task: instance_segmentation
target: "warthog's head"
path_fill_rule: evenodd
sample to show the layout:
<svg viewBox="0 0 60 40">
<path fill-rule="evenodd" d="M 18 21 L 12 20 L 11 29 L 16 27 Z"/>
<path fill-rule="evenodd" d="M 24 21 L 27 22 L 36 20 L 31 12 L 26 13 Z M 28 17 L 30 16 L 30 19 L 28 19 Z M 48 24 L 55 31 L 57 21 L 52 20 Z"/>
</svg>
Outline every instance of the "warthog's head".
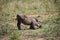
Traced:
<svg viewBox="0 0 60 40">
<path fill-rule="evenodd" d="M 39 28 L 43 27 L 41 25 L 41 21 L 37 19 L 35 19 L 37 23 L 37 27 Z"/>
<path fill-rule="evenodd" d="M 42 26 L 40 21 L 38 21 L 38 27 L 41 28 Z"/>
</svg>

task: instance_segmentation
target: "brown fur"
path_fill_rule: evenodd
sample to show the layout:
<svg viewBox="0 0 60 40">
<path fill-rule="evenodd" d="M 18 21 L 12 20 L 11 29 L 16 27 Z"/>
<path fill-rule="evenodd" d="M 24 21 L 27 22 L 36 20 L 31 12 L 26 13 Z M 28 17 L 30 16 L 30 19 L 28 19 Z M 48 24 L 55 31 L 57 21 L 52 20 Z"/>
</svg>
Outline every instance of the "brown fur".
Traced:
<svg viewBox="0 0 60 40">
<path fill-rule="evenodd" d="M 17 14 L 17 26 L 20 31 L 21 29 L 21 23 L 23 23 L 25 25 L 30 25 L 30 29 L 35 29 L 35 25 L 36 26 L 40 28 L 42 26 L 37 24 L 40 24 L 36 18 L 28 17 L 26 15 L 22 14 Z"/>
</svg>

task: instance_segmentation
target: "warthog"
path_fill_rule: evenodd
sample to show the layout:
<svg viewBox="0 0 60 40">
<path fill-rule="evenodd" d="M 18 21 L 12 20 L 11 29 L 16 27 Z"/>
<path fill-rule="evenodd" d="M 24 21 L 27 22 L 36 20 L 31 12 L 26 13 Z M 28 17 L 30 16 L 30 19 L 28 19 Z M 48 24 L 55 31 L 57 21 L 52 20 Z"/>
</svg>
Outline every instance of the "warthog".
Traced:
<svg viewBox="0 0 60 40">
<path fill-rule="evenodd" d="M 25 25 L 30 25 L 30 29 L 35 29 L 35 25 L 36 26 L 39 28 L 41 28 L 41 24 L 40 21 L 39 21 L 35 18 L 29 17 L 23 14 L 17 14 L 17 19 L 16 17 L 17 21 L 17 26 L 20 31 L 21 29 L 21 23 L 23 23 Z"/>
</svg>

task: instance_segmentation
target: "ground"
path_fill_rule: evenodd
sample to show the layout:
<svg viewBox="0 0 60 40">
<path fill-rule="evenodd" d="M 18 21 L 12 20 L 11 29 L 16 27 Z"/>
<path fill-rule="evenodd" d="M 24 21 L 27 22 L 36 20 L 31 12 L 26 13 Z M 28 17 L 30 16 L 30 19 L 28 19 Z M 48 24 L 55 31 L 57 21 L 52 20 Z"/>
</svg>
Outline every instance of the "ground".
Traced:
<svg viewBox="0 0 60 40">
<path fill-rule="evenodd" d="M 37 32 L 38 31 L 41 29 L 36 29 L 38 30 L 21 30 L 23 31 L 20 36 L 20 39 L 22 40 L 26 39 L 24 40 L 46 40 L 44 38 L 47 36 L 44 34 L 35 33 L 35 35 L 33 31 Z M 52 14 L 54 15 L 50 14 L 32 14 L 34 15 L 26 15 L 29 17 L 37 17 L 39 15 L 40 17 L 40 21 L 42 22 L 48 18 L 48 16 L 55 16 L 59 14 Z M 5 36 L 7 35 L 3 36 L 0 38 L 0 40 L 8 40 L 9 38 L 9 36 Z M 16 26 L 16 23 L 8 23 L 11 25 Z M 32 31 L 33 33 L 30 32 Z M 23 26 L 24 26 L 24 25 L 23 24 Z"/>
<path fill-rule="evenodd" d="M 17 39 L 24 40 L 46 40 L 44 39 L 49 40 L 60 40 L 60 37 L 56 37 L 56 36 L 60 36 L 60 32 L 59 34 L 60 30 L 60 0 L 56 0 L 56 3 L 55 0 L 0 0 L 0 40 L 19 40 Z M 21 30 L 17 30 L 17 26 L 16 25 L 17 21 L 14 19 L 16 19 L 16 15 L 20 13 L 26 14 L 28 17 L 35 17 L 39 15 L 40 17 L 36 19 L 39 19 L 42 23 L 42 28 L 34 30 L 30 30 L 30 29 L 27 30 L 26 28 L 27 28 L 27 25 L 22 25 L 24 24 L 21 25 L 22 27 L 22 30 Z M 26 30 L 23 30 L 24 29 L 26 29 Z M 59 12 L 59 16 L 58 14 Z"/>
</svg>

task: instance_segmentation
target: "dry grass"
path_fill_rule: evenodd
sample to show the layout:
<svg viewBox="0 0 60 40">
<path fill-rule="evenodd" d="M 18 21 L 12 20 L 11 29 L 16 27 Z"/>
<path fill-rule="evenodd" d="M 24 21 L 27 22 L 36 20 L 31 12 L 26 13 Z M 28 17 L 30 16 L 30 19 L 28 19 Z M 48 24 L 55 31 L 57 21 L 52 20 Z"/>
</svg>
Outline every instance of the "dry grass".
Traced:
<svg viewBox="0 0 60 40">
<path fill-rule="evenodd" d="M 16 40 L 18 39 L 20 39 L 20 40 L 46 40 L 44 38 L 41 38 L 41 37 L 45 37 L 46 35 L 45 34 L 50 35 L 51 36 L 50 34 L 53 31 L 53 28 L 56 24 L 53 23 L 54 20 L 56 20 L 54 19 L 56 15 L 57 16 L 58 15 L 58 12 L 56 11 L 57 10 L 56 5 L 54 5 L 53 0 L 0 0 L 0 33 L 2 33 L 1 36 L 4 33 L 3 31 L 7 32 L 5 31 L 6 29 L 4 29 L 6 27 L 8 31 L 7 31 L 8 36 L 5 36 L 1 39 L 0 40 L 7 40 L 8 38 L 7 38 L 9 36 L 10 40 L 12 39 L 15 39 L 16 38 Z M 17 27 L 16 27 L 16 20 L 15 20 L 16 16 L 18 13 L 22 13 L 30 17 L 37 17 L 39 14 L 40 18 L 38 18 L 42 22 L 42 28 L 41 29 L 37 29 L 37 30 L 31 30 L 29 29 L 29 30 L 17 30 Z M 47 40 L 50 40 L 48 37 Z M 52 16 L 54 20 L 52 20 Z M 52 36 L 55 36 L 55 34 L 53 35 Z M 53 40 L 56 40 L 53 38 Z M 3 28 L 1 28 L 2 26 Z M 38 35 L 40 36 L 38 37 Z M 14 29 L 16 29 L 14 30 Z M 26 34 L 28 34 L 26 35 Z M 40 34 L 42 34 L 40 35 Z M 31 35 L 29 36 L 29 35 Z M 5 37 L 7 37 L 5 38 Z M 52 21 L 51 20 L 52 20 Z M 3 30 L 2 30 L 3 29 Z M 52 31 L 51 30 L 52 30 Z M 6 34 L 5 34 L 6 35 Z M 17 34 L 18 34 L 18 35 Z M 58 39 L 59 39 L 59 38 Z M 51 39 L 52 40 L 52 39 Z"/>
</svg>

